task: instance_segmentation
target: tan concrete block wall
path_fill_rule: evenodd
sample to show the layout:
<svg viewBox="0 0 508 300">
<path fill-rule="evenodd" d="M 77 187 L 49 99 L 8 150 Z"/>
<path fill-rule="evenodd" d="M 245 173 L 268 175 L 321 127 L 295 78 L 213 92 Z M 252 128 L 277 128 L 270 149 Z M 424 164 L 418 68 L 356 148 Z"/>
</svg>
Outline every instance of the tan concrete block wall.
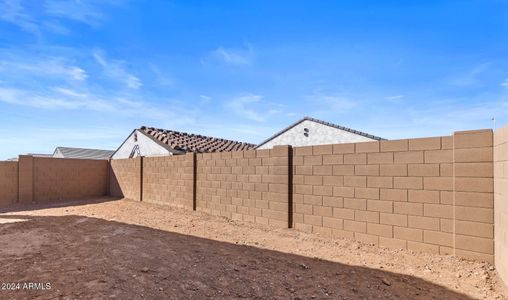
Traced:
<svg viewBox="0 0 508 300">
<path fill-rule="evenodd" d="M 4 207 L 16 203 L 18 200 L 18 162 L 13 162 L 8 161 L 4 162 L 0 162 L 0 207 Z"/>
<path fill-rule="evenodd" d="M 179 207 L 184 207 L 192 209 L 193 205 L 193 154 L 158 157 L 147 157 L 143 159 L 143 201 Z"/>
<path fill-rule="evenodd" d="M 34 202 L 34 157 L 25 155 L 19 155 L 18 166 L 19 173 L 18 180 L 18 191 L 19 203 L 30 203 Z"/>
<path fill-rule="evenodd" d="M 494 202 L 495 212 L 494 216 L 495 222 L 495 262 L 497 271 L 508 287 L 508 126 L 505 127 L 497 130 L 494 135 L 494 172 L 495 176 L 494 185 L 495 198 Z M 483 228 L 475 228 L 475 231 L 481 231 Z M 470 229 L 464 225 L 464 231 Z M 482 230 L 488 230 L 491 228 L 485 228 Z M 487 201 L 481 201 L 486 203 L 489 204 Z"/>
<path fill-rule="evenodd" d="M 36 201 L 55 201 L 98 195 L 106 189 L 108 174 L 111 195 L 157 203 L 190 208 L 195 204 L 197 210 L 234 219 L 286 227 L 291 226 L 297 229 L 322 235 L 352 238 L 385 247 L 409 249 L 444 254 L 451 254 L 491 261 L 496 257 L 500 272 L 506 272 L 507 241 L 506 224 L 508 188 L 508 128 L 496 131 L 495 138 L 491 130 L 456 132 L 453 136 L 348 144 L 311 146 L 294 148 L 280 146 L 266 150 L 188 155 L 169 157 L 140 158 L 111 161 L 109 174 L 104 171 L 108 162 L 43 159 L 21 156 L 17 169 L 19 182 L 17 186 L 19 201 L 25 203 Z M 0 174 L 0 185 L 14 180 Z M 15 169 L 7 168 L 5 172 L 15 173 Z M 494 213 L 494 193 L 497 208 Z M 494 247 L 494 235 L 498 241 Z M 494 234 L 494 220 L 497 228 Z"/>
<path fill-rule="evenodd" d="M 198 210 L 234 219 L 274 225 L 284 227 L 288 226 L 288 168 L 289 146 L 279 146 L 269 150 L 204 154 L 197 154 L 197 186 L 196 205 Z"/>
<path fill-rule="evenodd" d="M 294 148 L 293 172 L 294 176 L 293 226 L 298 229 L 327 236 L 348 237 L 382 246 L 445 254 L 456 253 L 463 256 L 479 258 L 489 261 L 493 260 L 492 185 L 493 176 L 492 158 L 492 131 L 460 132 L 450 136 L 350 144 L 310 146 Z M 457 152 L 458 161 L 453 159 Z M 459 206 L 454 205 L 456 197 Z"/>
<path fill-rule="evenodd" d="M 104 160 L 63 159 L 55 158 L 45 158 L 33 157 L 33 164 L 34 167 L 33 172 L 34 177 L 33 180 L 34 201 L 39 203 L 65 201 L 69 200 L 86 198 L 91 197 L 103 196 L 108 194 L 107 188 L 108 170 L 108 161 Z"/>
<path fill-rule="evenodd" d="M 474 258 L 478 258 L 493 262 L 494 258 L 494 219 L 493 148 L 493 130 L 476 130 L 472 131 L 456 132 L 454 136 L 454 156 L 455 160 L 454 167 L 454 188 L 455 196 L 454 201 L 455 251 L 456 255 Z"/>
<path fill-rule="evenodd" d="M 141 158 L 111 160 L 110 165 L 110 195 L 112 196 L 129 198 L 130 199 L 140 201 L 141 199 Z"/>
</svg>

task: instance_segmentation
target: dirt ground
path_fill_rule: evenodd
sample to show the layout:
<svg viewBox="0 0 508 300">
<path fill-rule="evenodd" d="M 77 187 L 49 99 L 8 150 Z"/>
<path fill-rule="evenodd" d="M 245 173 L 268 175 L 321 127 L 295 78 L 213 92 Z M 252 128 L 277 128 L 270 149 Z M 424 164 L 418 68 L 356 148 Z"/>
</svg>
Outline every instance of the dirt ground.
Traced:
<svg viewBox="0 0 508 300">
<path fill-rule="evenodd" d="M 490 264 L 465 260 L 450 256 L 439 256 L 400 250 L 394 251 L 343 239 L 332 240 L 293 230 L 235 221 L 186 210 L 127 200 L 99 199 L 93 201 L 69 203 L 58 207 L 35 206 L 28 210 L 10 211 L 0 214 L 0 227 L 1 299 L 142 299 L 266 298 L 276 299 L 508 299 L 506 290 Z"/>
</svg>

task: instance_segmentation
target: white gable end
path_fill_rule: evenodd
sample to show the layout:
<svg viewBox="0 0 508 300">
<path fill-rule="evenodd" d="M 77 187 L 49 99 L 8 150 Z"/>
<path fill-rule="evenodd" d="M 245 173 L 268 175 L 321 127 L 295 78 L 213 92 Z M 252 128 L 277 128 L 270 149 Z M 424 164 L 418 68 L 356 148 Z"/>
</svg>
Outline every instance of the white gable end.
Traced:
<svg viewBox="0 0 508 300">
<path fill-rule="evenodd" d="M 135 153 L 133 157 L 142 156 L 164 156 L 171 155 L 170 151 L 156 142 L 152 139 L 136 129 L 125 141 L 118 149 L 112 157 L 112 159 L 120 159 L 131 158 L 131 153 Z"/>
<path fill-rule="evenodd" d="M 293 147 L 315 145 L 349 143 L 376 141 L 374 139 L 333 127 L 309 120 L 305 120 L 269 141 L 258 148 L 259 149 L 269 149 L 279 145 L 292 145 Z"/>
</svg>

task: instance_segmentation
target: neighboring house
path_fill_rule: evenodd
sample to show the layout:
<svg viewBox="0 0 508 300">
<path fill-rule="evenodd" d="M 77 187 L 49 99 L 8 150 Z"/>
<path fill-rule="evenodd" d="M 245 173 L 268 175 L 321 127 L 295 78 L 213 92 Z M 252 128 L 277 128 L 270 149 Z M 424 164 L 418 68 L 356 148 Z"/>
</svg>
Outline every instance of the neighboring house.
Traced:
<svg viewBox="0 0 508 300">
<path fill-rule="evenodd" d="M 274 135 L 261 143 L 255 149 L 269 149 L 279 145 L 291 145 L 295 147 L 301 146 L 329 144 L 350 143 L 374 141 L 384 140 L 382 138 L 356 130 L 308 117 L 305 117 Z"/>
<path fill-rule="evenodd" d="M 57 147 L 53 153 L 52 157 L 57 158 L 64 158 L 85 159 L 108 160 L 114 152 L 113 150 L 90 149 L 82 148 L 61 147 Z"/>
<path fill-rule="evenodd" d="M 114 153 L 111 159 L 120 159 L 131 158 L 139 156 L 162 156 L 183 154 L 189 152 L 203 153 L 218 152 L 240 151 L 253 149 L 256 146 L 253 144 L 194 134 L 143 126 L 143 127 L 134 130 Z"/>
</svg>

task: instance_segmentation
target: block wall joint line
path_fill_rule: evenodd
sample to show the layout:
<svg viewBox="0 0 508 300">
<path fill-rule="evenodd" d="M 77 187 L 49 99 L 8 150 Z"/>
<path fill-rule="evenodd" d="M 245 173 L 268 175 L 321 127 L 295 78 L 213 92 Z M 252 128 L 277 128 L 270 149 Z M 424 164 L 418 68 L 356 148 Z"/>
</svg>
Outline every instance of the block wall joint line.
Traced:
<svg viewBox="0 0 508 300">
<path fill-rule="evenodd" d="M 107 181 L 105 185 L 105 196 L 107 196 L 111 194 L 111 173 L 112 169 L 111 162 L 111 158 L 109 158 L 106 165 L 106 179 Z"/>
<path fill-rule="evenodd" d="M 292 228 L 293 226 L 293 148 L 290 144 L 288 147 L 288 228 Z"/>
<path fill-rule="evenodd" d="M 192 179 L 193 181 L 192 192 L 193 210 L 196 211 L 197 207 L 197 154 L 194 152 L 193 151 L 192 157 L 193 171 L 193 175 Z"/>
<path fill-rule="evenodd" d="M 17 170 L 17 203 L 20 203 L 20 170 L 19 157 L 18 155 Z"/>
<path fill-rule="evenodd" d="M 455 132 L 452 137 L 452 143 L 453 147 L 452 150 L 452 179 L 453 189 L 452 194 L 453 208 L 453 228 L 452 226 L 453 234 L 453 255 L 456 256 L 456 176 L 455 174 L 456 170 L 455 166 L 456 162 L 455 155 Z"/>
<path fill-rule="evenodd" d="M 34 203 L 35 201 L 35 159 L 36 158 L 32 157 L 32 185 L 31 202 Z"/>
<path fill-rule="evenodd" d="M 140 167 L 140 182 L 139 201 L 142 202 L 143 200 L 143 167 L 144 161 L 143 156 L 140 156 L 140 163 L 139 161 Z"/>
</svg>

